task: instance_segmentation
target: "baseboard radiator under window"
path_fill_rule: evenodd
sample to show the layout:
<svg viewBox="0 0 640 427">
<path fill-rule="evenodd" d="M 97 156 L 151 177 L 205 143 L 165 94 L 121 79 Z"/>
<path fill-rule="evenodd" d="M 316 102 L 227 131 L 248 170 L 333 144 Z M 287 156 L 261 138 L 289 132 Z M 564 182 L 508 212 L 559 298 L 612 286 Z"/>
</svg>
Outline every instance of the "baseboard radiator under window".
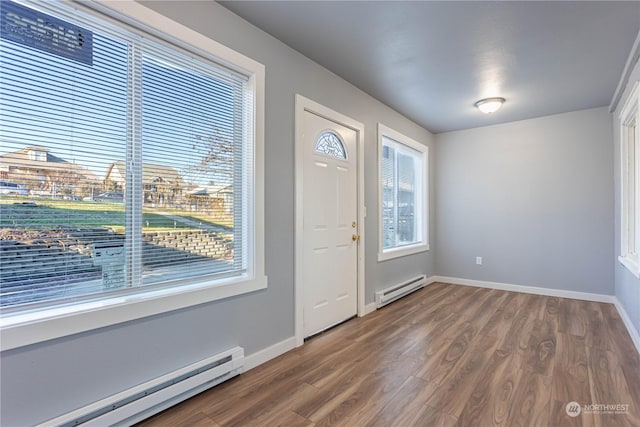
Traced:
<svg viewBox="0 0 640 427">
<path fill-rule="evenodd" d="M 426 275 L 421 275 L 417 277 L 395 285 L 375 293 L 375 301 L 377 308 L 379 308 L 422 288 L 426 285 Z"/>
<path fill-rule="evenodd" d="M 85 426 L 130 426 L 241 373 L 244 365 L 244 348 L 236 347 L 229 350 L 167 374 L 84 407 L 41 424 L 41 426 L 58 426 L 67 427 L 80 425 Z"/>
</svg>

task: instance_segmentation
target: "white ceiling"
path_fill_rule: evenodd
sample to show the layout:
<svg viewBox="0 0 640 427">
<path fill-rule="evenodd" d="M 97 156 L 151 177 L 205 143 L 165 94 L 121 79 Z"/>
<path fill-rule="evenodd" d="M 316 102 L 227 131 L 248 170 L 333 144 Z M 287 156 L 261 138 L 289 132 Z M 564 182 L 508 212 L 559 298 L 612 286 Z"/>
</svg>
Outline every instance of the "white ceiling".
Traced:
<svg viewBox="0 0 640 427">
<path fill-rule="evenodd" d="M 220 1 L 222 5 L 307 56 L 434 133 L 463 129 L 609 105 L 640 27 L 640 2 L 527 2 L 474 1 L 470 2 L 442 1 Z M 472 106 L 480 98 L 496 96 L 507 98 L 502 110 L 492 115 L 483 115 Z"/>
</svg>

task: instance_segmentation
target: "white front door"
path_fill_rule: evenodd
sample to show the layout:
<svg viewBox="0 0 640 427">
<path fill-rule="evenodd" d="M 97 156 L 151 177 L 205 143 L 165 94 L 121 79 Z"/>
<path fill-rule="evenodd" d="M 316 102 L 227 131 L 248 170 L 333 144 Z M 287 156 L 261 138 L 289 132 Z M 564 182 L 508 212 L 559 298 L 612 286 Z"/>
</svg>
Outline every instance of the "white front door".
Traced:
<svg viewBox="0 0 640 427">
<path fill-rule="evenodd" d="M 357 131 L 308 111 L 304 111 L 302 123 L 302 140 L 299 146 L 303 151 L 303 246 L 302 250 L 303 310 L 303 332 L 306 337 L 354 316 L 357 312 L 358 254 L 358 223 L 357 150 Z"/>
</svg>

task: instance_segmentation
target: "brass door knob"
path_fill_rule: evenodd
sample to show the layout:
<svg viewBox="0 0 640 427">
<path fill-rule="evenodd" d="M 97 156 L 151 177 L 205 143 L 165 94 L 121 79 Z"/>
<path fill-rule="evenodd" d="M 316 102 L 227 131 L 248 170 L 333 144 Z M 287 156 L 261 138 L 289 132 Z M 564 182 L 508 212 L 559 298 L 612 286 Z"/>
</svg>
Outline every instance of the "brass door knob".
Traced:
<svg viewBox="0 0 640 427">
<path fill-rule="evenodd" d="M 352 241 L 359 241 L 360 237 L 359 235 L 355 234 L 353 234 L 352 237 Z"/>
</svg>

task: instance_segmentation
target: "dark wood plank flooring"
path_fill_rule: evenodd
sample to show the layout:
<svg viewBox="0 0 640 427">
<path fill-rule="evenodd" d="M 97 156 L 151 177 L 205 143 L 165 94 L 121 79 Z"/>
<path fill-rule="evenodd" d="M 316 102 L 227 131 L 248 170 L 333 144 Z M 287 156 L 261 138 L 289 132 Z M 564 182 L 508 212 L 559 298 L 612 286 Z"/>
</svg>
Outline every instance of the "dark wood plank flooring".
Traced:
<svg viewBox="0 0 640 427">
<path fill-rule="evenodd" d="M 446 284 L 436 283 L 362 318 L 354 319 L 307 341 L 305 345 L 144 421 L 141 426 L 515 426 L 640 426 L 640 358 L 614 305 Z M 582 405 L 611 404 L 628 405 L 628 410 L 617 413 L 582 413 L 575 417 L 568 416 L 565 407 L 572 400 Z"/>
</svg>

